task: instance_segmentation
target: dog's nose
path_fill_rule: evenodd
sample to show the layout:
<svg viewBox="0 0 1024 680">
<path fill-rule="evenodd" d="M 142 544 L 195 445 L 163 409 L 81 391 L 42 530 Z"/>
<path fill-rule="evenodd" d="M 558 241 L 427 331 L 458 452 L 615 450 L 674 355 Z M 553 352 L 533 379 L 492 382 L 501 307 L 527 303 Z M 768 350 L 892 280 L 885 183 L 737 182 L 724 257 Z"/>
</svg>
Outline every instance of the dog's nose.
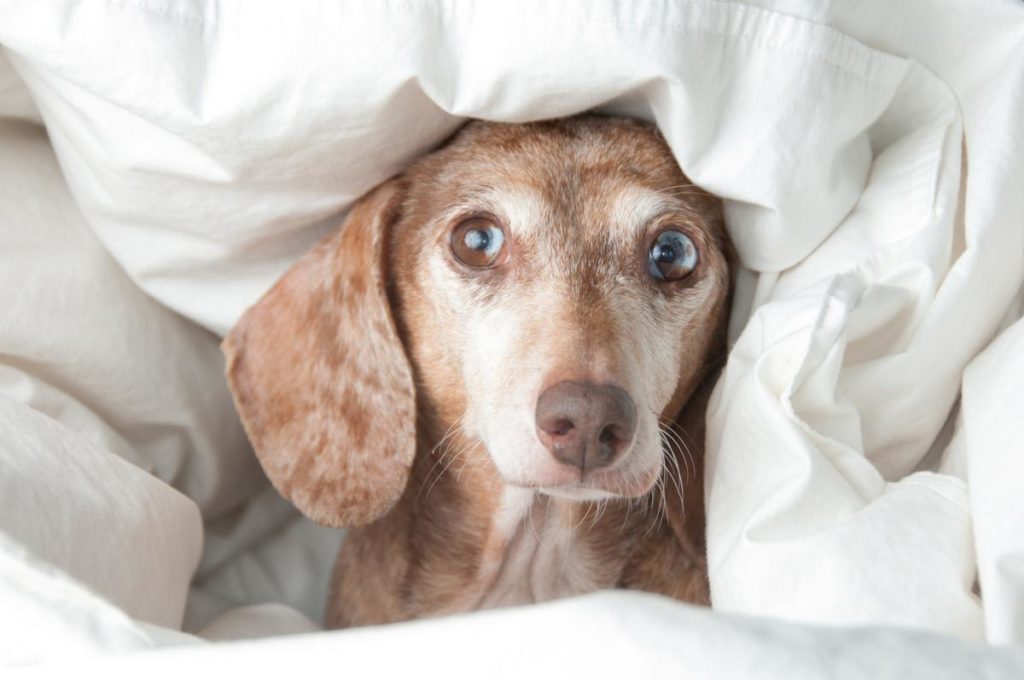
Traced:
<svg viewBox="0 0 1024 680">
<path fill-rule="evenodd" d="M 599 385 L 587 382 L 563 381 L 545 389 L 538 399 L 536 410 L 536 426 L 539 439 L 558 461 L 585 471 L 609 465 L 631 443 L 636 427 L 636 407 L 628 392 L 614 385 Z"/>
</svg>

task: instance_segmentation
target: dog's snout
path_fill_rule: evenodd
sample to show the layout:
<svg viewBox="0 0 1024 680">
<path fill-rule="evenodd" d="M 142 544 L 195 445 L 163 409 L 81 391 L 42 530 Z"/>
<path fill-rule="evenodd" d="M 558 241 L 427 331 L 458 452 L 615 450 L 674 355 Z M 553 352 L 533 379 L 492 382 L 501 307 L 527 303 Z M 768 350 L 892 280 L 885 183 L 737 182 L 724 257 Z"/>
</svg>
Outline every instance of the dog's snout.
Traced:
<svg viewBox="0 0 1024 680">
<path fill-rule="evenodd" d="M 609 465 L 632 441 L 636 427 L 636 406 L 626 391 L 614 385 L 599 385 L 587 382 L 563 381 L 544 390 L 538 399 L 536 411 L 536 426 L 539 439 L 558 461 L 585 471 Z"/>
</svg>

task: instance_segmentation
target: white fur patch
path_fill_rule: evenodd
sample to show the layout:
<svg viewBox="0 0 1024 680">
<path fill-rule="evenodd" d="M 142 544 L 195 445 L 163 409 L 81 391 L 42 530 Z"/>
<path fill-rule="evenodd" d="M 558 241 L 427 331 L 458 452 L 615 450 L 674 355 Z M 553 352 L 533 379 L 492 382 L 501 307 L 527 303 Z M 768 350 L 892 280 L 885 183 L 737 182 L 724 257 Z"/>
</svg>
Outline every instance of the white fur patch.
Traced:
<svg viewBox="0 0 1024 680">
<path fill-rule="evenodd" d="M 662 214 L 678 208 L 678 204 L 659 192 L 636 185 L 631 185 L 620 192 L 613 202 L 611 212 L 611 223 L 625 228 L 625 232 L 631 234 L 637 234 L 653 219 Z"/>
<path fill-rule="evenodd" d="M 592 569 L 594 561 L 585 554 L 587 544 L 579 538 L 585 533 L 575 524 L 583 521 L 573 519 L 574 503 L 539 496 L 532 491 L 507 487 L 503 495 L 501 509 L 496 518 L 495 530 L 501 525 L 505 548 L 490 587 L 484 592 L 477 608 L 490 608 L 542 602 L 610 587 L 615 584 L 602 582 L 600 575 Z"/>
</svg>

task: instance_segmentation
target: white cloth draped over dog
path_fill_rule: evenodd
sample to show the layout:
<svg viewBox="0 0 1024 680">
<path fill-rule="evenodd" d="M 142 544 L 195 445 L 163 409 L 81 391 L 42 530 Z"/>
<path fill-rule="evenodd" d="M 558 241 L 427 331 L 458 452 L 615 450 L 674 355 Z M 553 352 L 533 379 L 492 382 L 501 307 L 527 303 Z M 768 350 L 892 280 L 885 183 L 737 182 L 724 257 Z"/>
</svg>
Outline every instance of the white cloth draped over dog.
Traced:
<svg viewBox="0 0 1024 680">
<path fill-rule="evenodd" d="M 108 671 L 231 669 L 256 659 L 265 668 L 422 673 L 423 665 L 477 678 L 483 663 L 507 675 L 569 662 L 597 677 L 675 666 L 702 677 L 816 677 L 826 670 L 850 677 L 957 677 L 969 672 L 1024 673 L 1024 652 L 983 645 L 1024 644 L 1024 264 L 1024 7 L 1017 3 L 760 0 L 441 2 L 254 3 L 217 0 L 0 1 L 0 664 L 65 663 L 78 670 L 87 656 L 172 645 L 171 651 L 93 659 Z M 309 245 L 336 226 L 354 199 L 442 141 L 468 117 L 520 122 L 594 109 L 653 119 L 691 180 L 725 198 L 728 225 L 740 257 L 729 360 L 708 411 L 708 556 L 715 613 L 636 593 L 601 594 L 548 605 L 390 627 L 275 638 L 315 630 L 341 532 L 313 526 L 270 489 L 248 449 L 223 379 L 217 339 Z M 205 645 L 242 636 L 260 641 Z"/>
</svg>

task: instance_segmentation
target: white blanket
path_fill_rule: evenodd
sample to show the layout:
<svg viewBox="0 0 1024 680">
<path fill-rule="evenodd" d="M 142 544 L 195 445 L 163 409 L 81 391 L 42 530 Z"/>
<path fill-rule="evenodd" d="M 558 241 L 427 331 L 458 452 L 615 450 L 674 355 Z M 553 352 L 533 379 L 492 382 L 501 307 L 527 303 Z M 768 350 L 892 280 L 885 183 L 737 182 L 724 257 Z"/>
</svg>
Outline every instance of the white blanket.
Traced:
<svg viewBox="0 0 1024 680">
<path fill-rule="evenodd" d="M 415 672 L 427 658 L 452 675 L 479 675 L 481 659 L 511 656 L 505 674 L 572 662 L 607 677 L 624 668 L 678 666 L 703 676 L 813 677 L 829 667 L 856 678 L 891 672 L 949 678 L 968 669 L 1024 673 L 1024 652 L 980 646 L 1024 642 L 1024 417 L 1024 191 L 1024 7 L 1010 0 L 968 8 L 925 0 L 848 2 L 599 1 L 262 3 L 222 0 L 114 0 L 105 3 L 0 1 L 0 664 L 71 663 L 98 653 L 185 644 L 176 650 L 95 661 L 111 672 L 236 666 L 243 657 L 281 668 L 333 666 Z M 207 646 L 203 641 L 314 631 L 341 533 L 309 524 L 270 489 L 249 451 L 225 386 L 217 338 L 362 193 L 444 139 L 469 116 L 520 122 L 592 109 L 647 117 L 658 124 L 689 177 L 725 198 L 728 225 L 743 263 L 731 328 L 732 350 L 709 413 L 708 532 L 712 594 L 718 611 L 765 616 L 758 620 L 694 609 L 641 594 L 604 594 L 551 605 L 387 628 Z M 467 656 L 449 646 L 454 635 L 477 651 Z"/>
</svg>

